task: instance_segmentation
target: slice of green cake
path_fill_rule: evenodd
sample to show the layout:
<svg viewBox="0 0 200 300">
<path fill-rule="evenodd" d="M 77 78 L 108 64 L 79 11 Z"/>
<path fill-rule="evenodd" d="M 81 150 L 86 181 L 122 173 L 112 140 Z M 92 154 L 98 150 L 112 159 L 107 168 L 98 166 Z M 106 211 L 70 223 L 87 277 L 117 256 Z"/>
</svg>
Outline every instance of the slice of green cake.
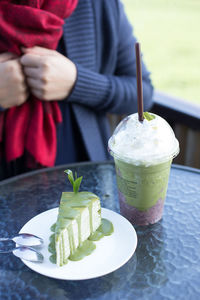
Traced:
<svg viewBox="0 0 200 300">
<path fill-rule="evenodd" d="M 55 239 L 56 261 L 57 265 L 60 266 L 66 264 L 69 257 L 74 255 L 77 249 L 87 240 L 89 236 L 93 234 L 101 224 L 101 211 L 100 200 L 98 196 L 90 192 L 78 192 L 82 177 L 74 179 L 71 171 L 67 170 L 66 172 L 71 183 L 72 183 L 74 192 L 63 192 L 61 198 L 57 220 L 55 228 Z"/>
</svg>

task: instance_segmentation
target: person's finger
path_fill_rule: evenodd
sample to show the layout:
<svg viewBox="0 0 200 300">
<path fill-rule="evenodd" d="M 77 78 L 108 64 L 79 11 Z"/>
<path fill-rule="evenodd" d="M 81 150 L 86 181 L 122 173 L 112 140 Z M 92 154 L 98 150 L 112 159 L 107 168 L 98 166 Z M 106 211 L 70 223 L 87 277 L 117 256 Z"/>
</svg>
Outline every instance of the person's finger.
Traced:
<svg viewBox="0 0 200 300">
<path fill-rule="evenodd" d="M 31 48 L 26 48 L 22 47 L 21 49 L 23 53 L 27 54 L 29 53 L 39 55 L 55 55 L 55 51 L 50 49 L 45 48 L 37 46 L 35 46 Z"/>
<path fill-rule="evenodd" d="M 41 81 L 40 80 L 28 77 L 27 78 L 26 80 L 28 85 L 31 89 L 41 89 Z"/>
<path fill-rule="evenodd" d="M 31 93 L 39 99 L 42 99 L 43 98 L 41 90 L 37 89 L 33 89 L 35 88 L 31 89 Z"/>
<path fill-rule="evenodd" d="M 21 64 L 26 67 L 33 67 L 37 68 L 41 66 L 42 60 L 40 56 L 36 55 L 28 54 L 24 54 L 26 55 L 23 55 L 20 59 Z"/>
<path fill-rule="evenodd" d="M 13 53 L 7 52 L 0 54 L 0 63 L 2 63 L 13 59 L 17 58 L 17 55 Z"/>
<path fill-rule="evenodd" d="M 38 72 L 38 68 L 28 67 L 24 67 L 24 72 L 26 76 L 33 78 L 41 78 L 40 72 Z"/>
</svg>

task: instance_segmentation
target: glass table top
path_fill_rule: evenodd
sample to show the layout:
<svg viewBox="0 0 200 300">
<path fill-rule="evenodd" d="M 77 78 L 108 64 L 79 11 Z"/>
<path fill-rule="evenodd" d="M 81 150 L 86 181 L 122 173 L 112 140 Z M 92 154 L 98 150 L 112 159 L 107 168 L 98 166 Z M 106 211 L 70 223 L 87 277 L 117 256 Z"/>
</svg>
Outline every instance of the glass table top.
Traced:
<svg viewBox="0 0 200 300">
<path fill-rule="evenodd" d="M 138 237 L 138 245 L 135 253 L 129 261 L 121 268 L 107 275 L 94 279 L 78 281 L 67 281 L 54 279 L 43 276 L 29 269 L 17 258 L 10 254 L 5 255 L 0 254 L 0 299 L 57 299 L 103 299 L 193 299 L 198 299 L 200 294 L 200 196 L 200 170 L 172 165 L 166 201 L 162 220 L 154 225 L 142 227 L 135 227 Z M 88 190 L 97 194 L 101 199 L 101 206 L 119 212 L 118 198 L 114 165 L 111 161 L 103 163 L 85 163 L 63 166 L 37 171 L 22 175 L 0 182 L 0 237 L 9 237 L 15 235 L 27 221 L 39 213 L 58 206 L 60 200 L 61 192 L 71 190 L 70 185 L 63 171 L 68 168 L 84 177 L 81 186 L 81 190 Z"/>
</svg>

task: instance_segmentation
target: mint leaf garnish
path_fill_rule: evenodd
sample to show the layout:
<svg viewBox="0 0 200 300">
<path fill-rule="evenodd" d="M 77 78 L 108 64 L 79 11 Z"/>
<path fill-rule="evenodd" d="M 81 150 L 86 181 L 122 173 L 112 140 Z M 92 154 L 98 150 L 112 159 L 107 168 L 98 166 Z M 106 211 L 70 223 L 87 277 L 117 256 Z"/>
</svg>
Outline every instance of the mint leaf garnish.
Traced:
<svg viewBox="0 0 200 300">
<path fill-rule="evenodd" d="M 143 116 L 147 121 L 151 121 L 151 120 L 155 119 L 155 116 L 147 112 L 145 112 L 144 111 Z"/>
<path fill-rule="evenodd" d="M 74 193 L 78 193 L 79 188 L 82 180 L 82 176 L 78 178 L 77 178 L 74 183 L 73 187 Z"/>
<path fill-rule="evenodd" d="M 68 178 L 70 182 L 72 185 L 74 193 L 78 193 L 81 182 L 83 177 L 81 176 L 82 177 L 77 177 L 77 173 L 75 171 L 75 178 L 74 180 L 73 172 L 70 170 L 68 169 L 63 172 L 66 173 L 68 176 Z"/>
<path fill-rule="evenodd" d="M 74 183 L 74 179 L 72 171 L 68 169 L 69 170 L 65 170 L 64 173 L 66 173 L 68 176 L 68 178 L 70 182 L 72 185 L 72 187 Z"/>
</svg>

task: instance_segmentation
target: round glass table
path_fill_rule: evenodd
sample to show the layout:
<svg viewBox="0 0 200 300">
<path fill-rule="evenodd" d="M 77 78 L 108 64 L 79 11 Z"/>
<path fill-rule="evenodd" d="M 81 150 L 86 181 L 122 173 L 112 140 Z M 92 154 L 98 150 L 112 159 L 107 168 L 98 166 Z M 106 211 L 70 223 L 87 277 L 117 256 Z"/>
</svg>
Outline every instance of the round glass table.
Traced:
<svg viewBox="0 0 200 300">
<path fill-rule="evenodd" d="M 0 299 L 40 299 L 57 300 L 71 299 L 75 300 L 84 299 L 124 299 L 154 299 L 184 299 L 197 300 L 200 295 L 200 206 L 200 170 L 174 165 L 172 165 L 166 201 L 162 220 L 153 225 L 144 227 L 135 227 L 138 238 L 138 243 L 136 251 L 129 261 L 119 269 L 104 276 L 88 280 L 75 281 L 69 280 L 58 280 L 43 276 L 33 271 L 24 265 L 22 261 L 11 254 L 0 254 Z M 8 237 L 13 236 L 32 218 L 40 213 L 59 205 L 61 192 L 71 190 L 70 185 L 63 171 L 69 168 L 84 177 L 81 186 L 81 190 L 88 190 L 97 194 L 101 199 L 101 203 L 103 207 L 119 212 L 118 198 L 114 165 L 111 161 L 102 163 L 85 163 L 66 165 L 48 169 L 44 169 L 11 178 L 0 182 L 0 237 Z"/>
</svg>

